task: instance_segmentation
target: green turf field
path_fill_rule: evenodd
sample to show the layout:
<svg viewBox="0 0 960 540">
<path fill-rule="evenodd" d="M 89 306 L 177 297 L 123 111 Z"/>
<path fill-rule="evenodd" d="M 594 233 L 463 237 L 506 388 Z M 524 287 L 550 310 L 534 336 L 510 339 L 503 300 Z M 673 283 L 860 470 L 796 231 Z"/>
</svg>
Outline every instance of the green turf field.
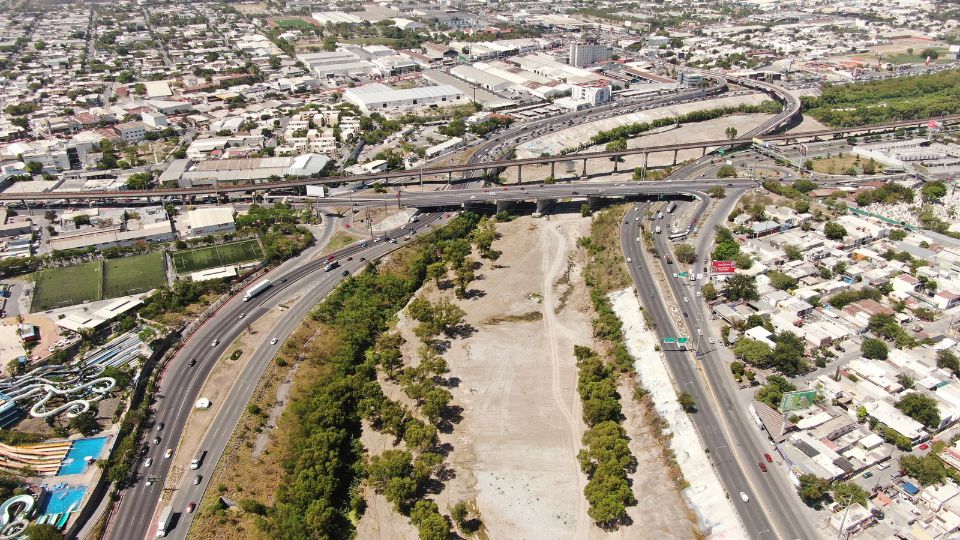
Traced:
<svg viewBox="0 0 960 540">
<path fill-rule="evenodd" d="M 257 240 L 246 240 L 222 245 L 173 252 L 172 256 L 177 272 L 181 274 L 194 272 L 206 269 L 262 259 L 263 255 L 261 248 Z"/>
<path fill-rule="evenodd" d="M 280 28 L 286 29 L 291 28 L 305 29 L 313 26 L 311 23 L 299 18 L 291 18 L 287 19 L 277 19 L 273 22 Z"/>
<path fill-rule="evenodd" d="M 32 303 L 32 311 L 40 311 L 54 308 L 80 304 L 86 301 L 96 301 L 102 297 L 102 261 L 96 261 L 74 266 L 42 270 L 34 274 L 35 282 L 35 288 Z"/>
<path fill-rule="evenodd" d="M 168 285 L 161 251 L 142 255 L 108 260 L 104 262 L 105 272 L 104 298 L 111 298 L 141 293 Z"/>
</svg>

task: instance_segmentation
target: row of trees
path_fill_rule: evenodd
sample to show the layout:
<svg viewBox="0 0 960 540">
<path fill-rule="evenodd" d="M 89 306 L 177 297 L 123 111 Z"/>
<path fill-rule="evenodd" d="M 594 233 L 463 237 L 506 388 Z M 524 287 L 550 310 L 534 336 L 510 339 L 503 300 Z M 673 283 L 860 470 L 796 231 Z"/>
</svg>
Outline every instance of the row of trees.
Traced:
<svg viewBox="0 0 960 540">
<path fill-rule="evenodd" d="M 895 120 L 923 119 L 960 112 L 960 72 L 954 70 L 912 77 L 887 79 L 853 84 L 824 87 L 820 96 L 806 96 L 802 98 L 804 112 L 829 125 L 835 127 L 880 123 Z M 877 103 L 883 103 L 884 107 L 877 107 Z"/>
<path fill-rule="evenodd" d="M 599 354 L 585 346 L 575 346 L 574 351 L 578 367 L 578 389 L 583 405 L 583 418 L 589 428 L 583 437 L 584 448 L 578 454 L 578 463 L 589 479 L 584 492 L 590 506 L 587 514 L 604 529 L 616 528 L 628 518 L 626 509 L 637 504 L 626 473 L 635 469 L 636 461 L 629 449 L 625 431 L 620 424 L 622 417 L 621 407 L 616 387 L 616 371 L 604 363 Z"/>
<path fill-rule="evenodd" d="M 277 442 L 283 457 L 283 478 L 273 507 L 259 524 L 266 536 L 281 538 L 294 534 L 306 537 L 346 537 L 354 534 L 348 512 L 362 508 L 362 499 L 356 490 L 363 472 L 359 438 L 362 400 L 375 394 L 377 357 L 368 358 L 367 351 L 376 345 L 378 336 L 385 330 L 391 317 L 404 306 L 425 280 L 428 266 L 438 261 L 443 248 L 453 242 L 467 238 L 480 219 L 473 213 L 462 213 L 447 225 L 424 236 L 413 245 L 414 249 L 400 254 L 388 272 L 370 264 L 364 272 L 345 281 L 312 314 L 327 326 L 335 345 L 331 353 L 317 358 L 317 376 L 303 387 L 284 413 L 280 425 L 284 437 Z M 406 473 L 406 479 L 393 482 L 401 501 L 402 488 L 419 488 L 417 481 L 424 469 L 434 466 L 431 456 L 417 463 L 402 453 L 377 465 L 375 481 L 392 478 L 385 470 Z M 439 538 L 450 532 L 439 523 L 444 519 L 423 500 L 410 510 L 425 537 Z"/>
<path fill-rule="evenodd" d="M 837 503 L 841 509 L 851 504 L 856 503 L 866 507 L 869 496 L 868 492 L 853 482 L 836 482 L 832 484 L 827 480 L 808 473 L 800 476 L 797 491 L 802 501 L 809 506 L 819 509 L 825 501 L 831 498 Z"/>
<path fill-rule="evenodd" d="M 750 105 L 744 104 L 736 106 L 699 110 L 673 117 L 657 119 L 650 122 L 642 122 L 625 125 L 609 130 L 601 131 L 591 137 L 590 141 L 574 151 L 578 151 L 590 146 L 604 144 L 618 140 L 624 140 L 634 137 L 651 130 L 675 124 L 701 122 L 711 120 L 732 114 L 769 113 L 778 113 L 782 108 L 780 104 L 774 101 L 766 101 L 758 105 Z"/>
</svg>

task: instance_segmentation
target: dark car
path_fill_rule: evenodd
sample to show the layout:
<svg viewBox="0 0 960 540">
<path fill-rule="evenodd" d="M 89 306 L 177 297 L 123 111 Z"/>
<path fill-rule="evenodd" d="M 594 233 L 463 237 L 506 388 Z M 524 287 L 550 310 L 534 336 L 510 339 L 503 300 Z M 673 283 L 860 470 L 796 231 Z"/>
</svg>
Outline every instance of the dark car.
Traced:
<svg viewBox="0 0 960 540">
<path fill-rule="evenodd" d="M 156 431 L 161 431 L 164 429 L 165 425 L 163 422 L 159 422 L 156 427 Z"/>
<path fill-rule="evenodd" d="M 161 440 L 160 436 L 156 436 L 153 440 L 154 445 L 158 445 L 161 441 Z"/>
<path fill-rule="evenodd" d="M 344 270 L 342 273 L 342 277 L 346 277 L 350 275 L 350 272 L 348 270 Z"/>
<path fill-rule="evenodd" d="M 188 363 L 188 366 L 191 367 L 195 366 L 197 362 L 196 358 L 192 358 Z"/>
</svg>

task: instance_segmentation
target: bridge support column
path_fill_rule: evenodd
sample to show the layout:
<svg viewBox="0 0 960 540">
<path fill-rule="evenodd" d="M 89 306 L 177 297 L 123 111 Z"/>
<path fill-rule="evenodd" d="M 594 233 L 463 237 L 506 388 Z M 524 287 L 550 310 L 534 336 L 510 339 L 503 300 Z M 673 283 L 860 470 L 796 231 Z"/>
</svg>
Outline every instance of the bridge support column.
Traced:
<svg viewBox="0 0 960 540">
<path fill-rule="evenodd" d="M 705 145 L 702 149 L 702 156 L 700 157 L 705 157 L 707 149 L 707 148 Z"/>
<path fill-rule="evenodd" d="M 594 196 L 587 196 L 587 203 L 591 210 L 596 210 L 600 205 L 600 204 L 603 199 L 602 197 Z"/>
<path fill-rule="evenodd" d="M 517 184 L 522 183 L 522 166 L 518 164 L 517 167 Z"/>
<path fill-rule="evenodd" d="M 585 157 L 583 160 L 582 173 L 581 177 L 586 177 L 587 175 L 587 160 Z"/>
<path fill-rule="evenodd" d="M 448 171 L 448 178 L 447 182 L 448 184 L 452 183 L 452 179 L 453 173 L 451 170 L 449 173 Z"/>
<path fill-rule="evenodd" d="M 551 168 L 550 173 L 550 177 L 555 179 L 555 168 L 556 162 L 551 162 L 550 166 Z"/>
<path fill-rule="evenodd" d="M 546 213 L 556 205 L 558 199 L 536 199 L 536 212 L 534 213 L 534 217 L 539 217 Z"/>
<path fill-rule="evenodd" d="M 677 164 L 678 152 L 678 150 L 674 150 L 673 157 L 673 163 L 671 164 L 675 165 Z"/>
<path fill-rule="evenodd" d="M 508 211 L 516 206 L 516 201 L 496 200 L 496 212 L 504 211 Z"/>
<path fill-rule="evenodd" d="M 613 173 L 617 173 L 618 171 L 618 169 L 619 157 L 614 157 L 613 162 Z"/>
</svg>

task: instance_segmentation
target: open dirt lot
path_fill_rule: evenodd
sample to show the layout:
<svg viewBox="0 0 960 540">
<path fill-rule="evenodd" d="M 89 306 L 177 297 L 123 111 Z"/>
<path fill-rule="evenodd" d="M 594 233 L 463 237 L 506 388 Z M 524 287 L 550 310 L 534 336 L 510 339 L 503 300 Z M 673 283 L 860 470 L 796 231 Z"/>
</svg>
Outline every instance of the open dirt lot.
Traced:
<svg viewBox="0 0 960 540">
<path fill-rule="evenodd" d="M 628 148 L 632 149 L 694 141 L 719 140 L 726 138 L 725 131 L 727 127 L 734 127 L 741 133 L 745 133 L 762 123 L 773 115 L 764 114 L 743 114 L 730 116 L 708 121 L 682 125 L 677 128 L 669 128 L 628 140 Z M 571 155 L 572 169 L 559 162 L 555 168 L 556 179 L 567 179 L 579 176 L 582 171 L 582 160 L 577 160 L 575 155 Z M 633 169 L 643 165 L 643 155 L 631 155 L 624 157 L 617 167 L 623 178 L 631 177 Z M 550 176 L 550 165 L 524 166 L 521 177 L 525 181 L 539 180 Z M 612 172 L 614 163 L 608 160 L 594 159 L 587 162 L 587 171 L 588 175 L 607 174 Z M 649 155 L 647 165 L 652 168 L 670 166 L 674 161 L 672 152 L 662 152 Z M 690 159 L 700 158 L 702 153 L 701 149 L 679 151 L 677 155 L 677 163 Z M 502 175 L 511 183 L 517 180 L 517 167 L 509 167 Z M 582 133 L 585 140 L 601 129 L 599 128 Z M 602 151 L 604 146 L 590 147 L 587 152 Z M 613 177 L 605 179 L 613 182 Z M 592 126 L 601 122 L 580 127 Z"/>
<path fill-rule="evenodd" d="M 573 345 L 595 346 L 590 325 L 591 309 L 581 273 L 585 255 L 576 248 L 576 238 L 587 235 L 590 221 L 571 214 L 537 220 L 526 217 L 499 226 L 502 237 L 494 246 L 503 252 L 494 269 L 487 261 L 479 272 L 484 277 L 473 284 L 484 293 L 459 303 L 467 311 L 466 322 L 477 330 L 471 337 L 453 341 L 444 356 L 458 385 L 452 389 L 455 404 L 463 407 L 463 420 L 440 441 L 454 446 L 446 461 L 456 473 L 436 499 L 443 513 L 462 499 L 476 506 L 489 538 L 687 538 L 693 535 L 686 508 L 676 491 L 644 487 L 665 477 L 656 442 L 632 421 L 626 426 L 634 440 L 630 444 L 640 464 L 632 479 L 639 505 L 631 509 L 632 524 L 609 534 L 593 525 L 583 493 L 586 480 L 576 460 L 585 426 L 582 420 Z"/>
</svg>

